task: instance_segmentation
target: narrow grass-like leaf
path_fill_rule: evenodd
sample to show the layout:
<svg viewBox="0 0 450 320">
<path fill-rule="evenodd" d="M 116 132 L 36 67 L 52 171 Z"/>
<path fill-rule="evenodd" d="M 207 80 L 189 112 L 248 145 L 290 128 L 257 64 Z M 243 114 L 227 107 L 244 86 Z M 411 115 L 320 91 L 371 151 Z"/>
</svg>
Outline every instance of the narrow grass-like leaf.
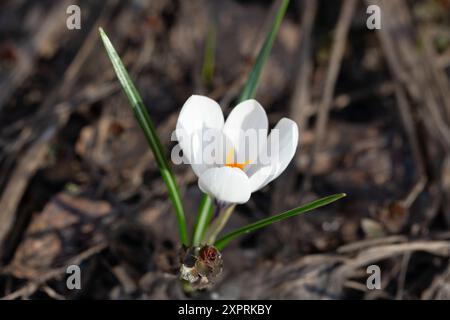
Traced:
<svg viewBox="0 0 450 320">
<path fill-rule="evenodd" d="M 191 246 L 198 246 L 200 243 L 211 220 L 213 213 L 213 200 L 208 196 L 204 196 L 200 204 L 200 209 L 194 227 Z"/>
<path fill-rule="evenodd" d="M 333 202 L 346 196 L 344 193 L 340 193 L 322 198 L 300 207 L 287 211 L 283 213 L 260 220 L 248 225 L 235 230 L 227 234 L 214 243 L 218 250 L 222 250 L 230 241 L 239 236 L 253 231 L 272 224 L 286 219 L 315 209 L 324 206 Z"/>
<path fill-rule="evenodd" d="M 272 48 L 273 44 L 286 11 L 290 0 L 284 0 L 280 6 L 277 12 L 275 19 L 267 37 L 258 55 L 254 65 L 250 73 L 245 86 L 242 92 L 240 97 L 240 101 L 250 99 L 255 97 L 257 88 L 262 70 L 268 58 Z"/>
<path fill-rule="evenodd" d="M 203 194 L 197 215 L 196 224 L 195 222 L 192 240 L 191 245 L 196 246 L 199 244 L 203 237 L 209 224 L 211 216 L 214 210 L 214 205 L 213 200 L 208 194 Z"/>
<path fill-rule="evenodd" d="M 255 63 L 250 73 L 245 86 L 241 94 L 239 101 L 250 99 L 255 97 L 256 91 L 262 70 L 268 58 L 273 45 L 274 40 L 277 34 L 282 21 L 288 6 L 290 0 L 283 0 L 283 1 L 278 9 L 274 22 L 270 30 L 258 55 Z M 209 196 L 205 194 L 202 199 L 198 214 L 197 221 L 205 221 L 207 217 L 202 217 L 213 211 L 213 201 Z M 207 225 L 198 225 L 196 224 L 194 228 L 194 234 L 204 234 Z"/>
<path fill-rule="evenodd" d="M 204 85 L 210 86 L 213 80 L 215 67 L 215 61 L 216 39 L 216 28 L 214 24 L 209 27 L 205 48 L 203 63 L 201 75 L 202 79 Z"/>
<path fill-rule="evenodd" d="M 110 60 L 111 61 L 117 76 L 128 99 L 132 107 L 136 117 L 147 139 L 153 153 L 161 175 L 168 189 L 169 196 L 176 212 L 181 240 L 184 245 L 189 245 L 189 240 L 184 212 L 180 195 L 175 178 L 171 171 L 161 144 L 156 132 L 154 125 L 142 100 L 136 88 L 130 78 L 121 60 L 109 39 L 101 27 L 99 29 L 100 35 Z"/>
</svg>

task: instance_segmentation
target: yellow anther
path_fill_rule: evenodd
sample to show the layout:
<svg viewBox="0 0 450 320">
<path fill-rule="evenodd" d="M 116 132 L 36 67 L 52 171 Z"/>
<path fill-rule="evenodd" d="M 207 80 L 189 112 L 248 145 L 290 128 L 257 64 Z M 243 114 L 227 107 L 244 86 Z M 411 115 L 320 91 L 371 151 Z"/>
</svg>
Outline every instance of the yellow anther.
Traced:
<svg viewBox="0 0 450 320">
<path fill-rule="evenodd" d="M 242 170 L 244 170 L 244 167 L 250 163 L 252 162 L 249 160 L 248 160 L 243 163 L 238 163 L 234 162 L 234 149 L 232 148 L 228 153 L 226 158 L 226 162 L 225 166 L 236 168 L 238 168 Z"/>
</svg>

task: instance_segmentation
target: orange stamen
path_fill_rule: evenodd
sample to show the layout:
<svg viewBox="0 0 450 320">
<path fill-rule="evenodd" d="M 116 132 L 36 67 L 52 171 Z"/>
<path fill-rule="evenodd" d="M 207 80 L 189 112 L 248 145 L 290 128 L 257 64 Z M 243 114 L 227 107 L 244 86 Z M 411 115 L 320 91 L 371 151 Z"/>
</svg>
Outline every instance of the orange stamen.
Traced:
<svg viewBox="0 0 450 320">
<path fill-rule="evenodd" d="M 231 167 L 234 168 L 240 168 L 238 169 L 244 170 L 244 167 L 250 163 L 252 161 L 248 160 L 243 163 L 238 163 L 234 162 L 234 149 L 231 149 L 228 153 L 226 158 L 226 162 L 225 166 Z"/>
</svg>

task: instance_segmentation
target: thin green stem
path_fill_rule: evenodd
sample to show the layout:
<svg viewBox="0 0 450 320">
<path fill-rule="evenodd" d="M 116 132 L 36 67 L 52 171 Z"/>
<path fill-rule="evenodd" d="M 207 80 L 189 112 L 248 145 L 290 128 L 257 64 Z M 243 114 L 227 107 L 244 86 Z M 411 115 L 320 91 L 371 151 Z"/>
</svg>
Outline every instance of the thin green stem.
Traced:
<svg viewBox="0 0 450 320">
<path fill-rule="evenodd" d="M 214 221 L 209 227 L 206 233 L 204 238 L 206 243 L 210 245 L 214 244 L 215 241 L 217 237 L 224 227 L 228 221 L 233 211 L 234 211 L 235 205 L 232 205 L 225 208 L 223 208 L 217 217 Z"/>
<path fill-rule="evenodd" d="M 203 197 L 200 205 L 200 210 L 195 223 L 193 233 L 191 244 L 193 246 L 198 246 L 203 238 L 207 227 L 209 224 L 213 215 L 214 207 L 212 198 L 208 196 Z"/>
</svg>

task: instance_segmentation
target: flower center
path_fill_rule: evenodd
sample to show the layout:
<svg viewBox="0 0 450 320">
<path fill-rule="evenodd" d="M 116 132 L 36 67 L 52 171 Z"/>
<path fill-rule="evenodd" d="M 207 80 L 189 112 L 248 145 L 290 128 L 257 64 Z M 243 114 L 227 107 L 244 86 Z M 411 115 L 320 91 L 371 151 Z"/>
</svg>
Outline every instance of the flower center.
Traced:
<svg viewBox="0 0 450 320">
<path fill-rule="evenodd" d="M 252 162 L 249 160 L 245 161 L 244 163 L 240 163 L 234 162 L 234 149 L 231 149 L 227 154 L 225 166 L 234 168 L 238 168 L 242 170 L 244 170 L 244 167 L 250 163 Z"/>
</svg>

